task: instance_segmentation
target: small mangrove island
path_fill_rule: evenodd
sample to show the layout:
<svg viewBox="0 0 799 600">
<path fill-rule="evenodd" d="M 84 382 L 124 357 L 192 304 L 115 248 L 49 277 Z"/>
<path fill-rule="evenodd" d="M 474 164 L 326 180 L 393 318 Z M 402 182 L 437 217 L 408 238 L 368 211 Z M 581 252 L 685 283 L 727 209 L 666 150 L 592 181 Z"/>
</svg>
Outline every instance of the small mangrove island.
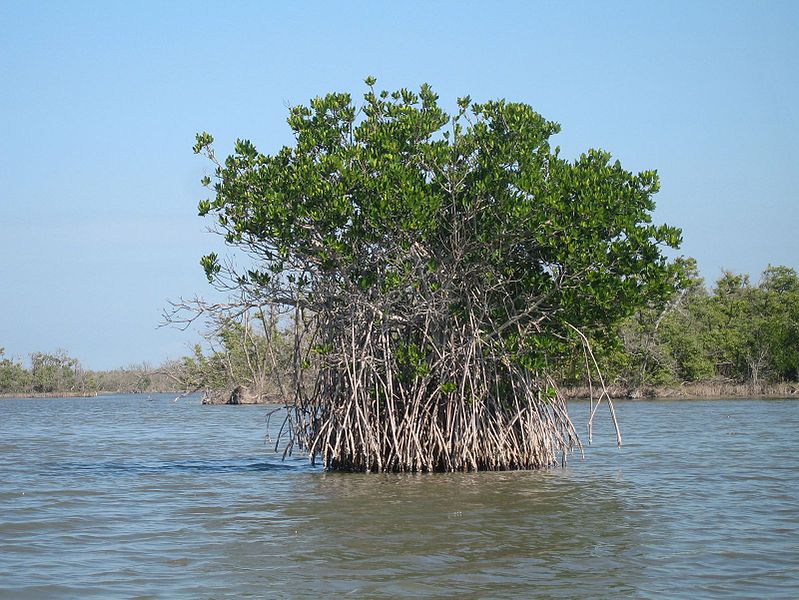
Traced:
<svg viewBox="0 0 799 600">
<path fill-rule="evenodd" d="M 286 454 L 298 448 L 331 470 L 413 472 L 528 469 L 559 463 L 582 444 L 567 410 L 566 398 L 588 396 L 596 407 L 605 403 L 615 424 L 612 397 L 795 395 L 799 378 L 799 278 L 793 268 L 769 265 L 756 285 L 745 275 L 726 272 L 708 289 L 693 258 L 665 256 L 682 243 L 680 229 L 652 222 L 659 182 L 656 171 L 628 172 L 605 151 L 592 149 L 569 161 L 549 141 L 561 128 L 524 104 L 502 100 L 480 103 L 461 97 L 453 114 L 444 112 L 433 89 L 381 91 L 370 77 L 361 104 L 348 94 L 332 93 L 291 109 L 288 120 L 295 142 L 270 155 L 260 153 L 250 141 L 238 140 L 230 157 L 216 158 L 211 134 L 198 134 L 194 151 L 213 162 L 213 175 L 202 179 L 212 194 L 199 203 L 200 216 L 211 216 L 227 244 L 242 251 L 235 262 L 210 253 L 201 261 L 209 282 L 229 296 L 225 303 L 177 300 L 165 313 L 165 323 L 182 326 L 204 318 L 207 338 L 190 355 L 154 367 L 144 365 L 104 372 L 87 370 L 65 352 L 30 354 L 30 368 L 0 352 L 0 395 L 93 395 L 101 391 L 202 393 L 207 404 L 280 403 L 288 409 L 282 442 Z"/>
<path fill-rule="evenodd" d="M 561 128 L 526 105 L 503 100 L 480 103 L 460 97 L 454 114 L 445 113 L 428 84 L 418 90 L 377 90 L 370 76 L 361 104 L 344 93 L 331 93 L 290 109 L 288 122 L 296 141 L 272 154 L 261 154 L 249 140 L 238 140 L 230 157 L 217 158 L 210 133 L 198 134 L 194 150 L 213 162 L 213 175 L 202 180 L 212 193 L 198 205 L 200 216 L 211 215 L 226 243 L 241 250 L 244 264 L 210 253 L 201 260 L 210 283 L 230 293 L 230 303 L 177 302 L 167 320 L 185 324 L 205 314 L 224 350 L 208 357 L 199 352 L 185 364 L 203 378 L 213 360 L 218 378 L 231 366 L 226 351 L 247 356 L 248 396 L 258 396 L 265 382 L 279 382 L 276 392 L 288 407 L 286 453 L 298 446 L 329 469 L 364 471 L 459 471 L 539 468 L 557 463 L 581 444 L 565 405 L 564 389 L 583 386 L 593 403 L 607 403 L 615 423 L 608 384 L 620 385 L 633 394 L 649 385 L 673 385 L 680 381 L 741 377 L 755 388 L 767 378 L 796 378 L 796 272 L 782 267 L 769 268 L 756 288 L 744 277 L 725 273 L 711 296 L 705 289 L 692 259 L 668 260 L 663 250 L 680 246 L 681 230 L 651 222 L 659 183 L 656 171 L 628 172 L 604 150 L 589 149 L 575 160 L 565 160 L 549 141 Z M 794 302 L 776 301 L 776 295 L 790 296 Z"/>
</svg>

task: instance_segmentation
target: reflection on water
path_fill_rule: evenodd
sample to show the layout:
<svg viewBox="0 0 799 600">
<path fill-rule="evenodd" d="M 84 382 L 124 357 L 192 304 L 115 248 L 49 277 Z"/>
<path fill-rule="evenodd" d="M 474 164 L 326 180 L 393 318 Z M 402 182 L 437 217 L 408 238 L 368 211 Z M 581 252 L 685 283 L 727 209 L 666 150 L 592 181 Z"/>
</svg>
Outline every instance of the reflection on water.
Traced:
<svg viewBox="0 0 799 600">
<path fill-rule="evenodd" d="M 615 593 L 634 590 L 636 574 L 619 567 L 615 557 L 627 554 L 637 545 L 636 536 L 642 524 L 635 521 L 635 512 L 626 513 L 623 493 L 596 480 L 572 480 L 556 472 L 378 476 L 325 474 L 316 479 L 311 514 L 308 503 L 293 505 L 284 512 L 300 524 L 296 531 L 310 551 L 296 567 L 303 570 L 305 559 L 315 564 L 324 587 L 341 592 L 357 591 L 371 597 L 417 595 L 448 597 L 470 593 L 480 596 L 504 594 L 524 596 L 531 588 L 551 596 L 590 595 L 598 590 Z"/>
<path fill-rule="evenodd" d="M 629 401 L 616 404 L 627 444 L 618 450 L 608 423 L 595 430 L 595 444 L 566 468 L 532 472 L 419 475 L 338 474 L 321 472 L 297 456 L 284 462 L 264 443 L 266 407 L 203 407 L 196 401 L 173 403 L 167 396 L 151 403 L 137 397 L 0 401 L 0 597 L 167 597 L 171 598 L 308 597 L 350 595 L 354 597 L 729 597 L 796 597 L 799 585 L 799 444 L 794 437 L 799 425 L 799 403 L 787 401 Z M 579 402 L 571 408 L 578 423 L 587 409 Z"/>
</svg>

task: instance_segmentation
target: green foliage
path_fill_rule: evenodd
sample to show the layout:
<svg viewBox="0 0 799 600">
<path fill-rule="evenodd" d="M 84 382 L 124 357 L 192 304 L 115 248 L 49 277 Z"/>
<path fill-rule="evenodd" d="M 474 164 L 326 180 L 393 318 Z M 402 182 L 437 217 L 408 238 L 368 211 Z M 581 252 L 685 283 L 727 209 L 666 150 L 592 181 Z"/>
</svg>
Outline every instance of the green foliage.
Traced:
<svg viewBox="0 0 799 600">
<path fill-rule="evenodd" d="M 692 258 L 682 262 L 683 272 L 681 283 L 674 298 L 663 308 L 646 308 L 621 325 L 624 348 L 612 358 L 606 358 L 616 381 L 633 388 L 645 385 L 667 385 L 679 382 L 697 382 L 720 378 L 756 384 L 762 381 L 799 381 L 799 278 L 793 268 L 769 266 L 763 273 L 757 286 L 751 284 L 748 276 L 725 271 L 715 284 L 712 295 L 706 289 Z"/>
<path fill-rule="evenodd" d="M 708 295 L 694 258 L 678 259 L 677 263 L 682 267 L 681 280 L 674 299 L 667 305 L 660 324 L 660 330 L 655 333 L 661 356 L 660 367 L 665 373 L 660 381 L 670 383 L 682 381 L 692 382 L 704 380 L 713 376 L 714 372 L 713 363 L 708 356 L 710 339 L 707 330 Z"/>
<path fill-rule="evenodd" d="M 65 351 L 59 350 L 52 354 L 35 352 L 30 355 L 31 367 L 31 376 L 33 391 L 41 393 L 52 393 L 58 391 L 74 391 L 76 380 L 76 372 L 79 367 L 79 361 L 68 356 Z"/>
<path fill-rule="evenodd" d="M 162 391 L 173 391 L 177 389 L 166 373 L 166 365 L 157 370 L 151 369 L 146 363 L 113 370 L 99 371 L 85 370 L 78 359 L 69 356 L 65 350 L 59 350 L 54 353 L 35 352 L 30 355 L 31 368 L 25 368 L 21 361 L 4 357 L 4 350 L 0 347 L 0 394 L 67 394 L 86 395 L 98 392 L 113 392 L 140 393 Z"/>
<path fill-rule="evenodd" d="M 15 392 L 27 389 L 30 384 L 30 375 L 20 362 L 12 359 L 4 357 L 4 349 L 0 346 L 0 392 L 4 393 Z"/>
<path fill-rule="evenodd" d="M 458 113 L 451 117 L 438 105 L 438 97 L 427 84 L 418 90 L 376 91 L 371 77 L 361 106 L 356 105 L 348 93 L 332 93 L 291 109 L 288 120 L 296 142 L 271 154 L 261 154 L 249 140 L 237 140 L 234 152 L 215 168 L 213 198 L 199 203 L 200 215 L 213 215 L 227 242 L 243 247 L 256 258 L 254 268 L 232 274 L 211 253 L 202 260 L 208 278 L 256 297 L 269 285 L 283 285 L 291 297 L 311 297 L 334 284 L 375 298 L 404 297 L 408 303 L 420 298 L 447 297 L 451 319 L 463 318 L 468 288 L 489 289 L 481 326 L 486 333 L 500 329 L 500 338 L 522 329 L 514 354 L 518 362 L 538 369 L 549 358 L 567 356 L 576 340 L 571 325 L 601 340 L 615 335 L 614 325 L 639 307 L 668 297 L 677 271 L 661 254 L 662 247 L 679 245 L 680 230 L 651 222 L 659 180 L 654 170 L 631 174 L 605 151 L 592 149 L 573 161 L 563 159 L 548 140 L 561 129 L 525 104 L 501 100 L 476 103 L 467 96 L 458 100 Z M 193 149 L 214 159 L 211 135 L 202 133 Z"/>
<path fill-rule="evenodd" d="M 278 395 L 278 378 L 290 368 L 292 357 L 292 347 L 285 333 L 277 327 L 277 319 L 256 310 L 254 315 L 241 315 L 237 318 L 220 315 L 208 337 L 210 351 L 205 351 L 199 343 L 194 346 L 192 354 L 170 364 L 166 369 L 184 391 L 204 390 L 206 394 L 224 399 L 235 387 L 242 385 L 256 395 Z"/>
<path fill-rule="evenodd" d="M 213 197 L 199 202 L 199 214 L 213 217 L 227 244 L 241 248 L 251 261 L 241 270 L 211 254 L 201 259 L 207 277 L 219 288 L 235 292 L 239 307 L 270 305 L 279 312 L 293 310 L 296 324 L 292 415 L 306 447 L 323 454 L 328 467 L 349 469 L 442 470 L 544 466 L 577 444 L 574 428 L 550 378 L 589 338 L 603 345 L 615 342 L 618 322 L 643 307 L 663 303 L 672 293 L 681 268 L 665 259 L 662 249 L 680 244 L 680 230 L 652 223 L 653 197 L 660 187 L 656 171 L 630 172 L 603 150 L 590 149 L 575 160 L 564 159 L 549 141 L 561 128 L 525 104 L 500 100 L 478 103 L 467 96 L 457 99 L 457 112 L 447 115 L 430 86 L 392 91 L 375 90 L 376 80 L 370 76 L 361 104 L 345 93 L 331 93 L 290 109 L 288 122 L 296 141 L 270 154 L 260 153 L 250 140 L 237 140 L 232 154 L 220 162 L 214 155 L 212 135 L 200 133 L 194 149 L 214 162 Z M 329 352 L 302 352 L 305 348 L 329 347 Z"/>
</svg>

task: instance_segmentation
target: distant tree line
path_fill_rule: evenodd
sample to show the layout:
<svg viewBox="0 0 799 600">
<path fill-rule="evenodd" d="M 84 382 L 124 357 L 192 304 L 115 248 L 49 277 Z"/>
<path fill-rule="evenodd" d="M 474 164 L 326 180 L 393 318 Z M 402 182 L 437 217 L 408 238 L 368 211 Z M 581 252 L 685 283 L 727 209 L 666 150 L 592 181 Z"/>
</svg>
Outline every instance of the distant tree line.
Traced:
<svg viewBox="0 0 799 600">
<path fill-rule="evenodd" d="M 679 259 L 683 268 L 683 278 L 674 296 L 665 304 L 644 309 L 621 323 L 615 344 L 605 345 L 600 360 L 611 383 L 632 392 L 649 386 L 666 387 L 687 383 L 724 382 L 750 385 L 754 389 L 763 384 L 799 381 L 799 277 L 792 267 L 770 266 L 764 270 L 757 285 L 751 282 L 749 276 L 724 271 L 711 289 L 707 289 L 694 259 Z M 561 378 L 568 383 L 579 384 L 581 378 L 580 357 L 575 357 L 571 364 L 562 366 Z"/>
<path fill-rule="evenodd" d="M 4 348 L 0 347 L 0 394 L 63 394 L 90 395 L 101 392 L 115 392 L 138 393 L 179 390 L 179 386 L 167 374 L 163 367 L 154 368 L 146 363 L 110 370 L 92 370 L 84 368 L 78 359 L 70 356 L 65 350 L 60 349 L 52 353 L 34 352 L 29 355 L 30 367 L 26 367 L 20 360 L 6 356 Z"/>
<path fill-rule="evenodd" d="M 615 339 L 596 345 L 597 358 L 609 384 L 632 393 L 647 387 L 668 387 L 691 383 L 724 382 L 750 385 L 754 388 L 766 384 L 799 381 L 799 277 L 795 269 L 784 266 L 768 266 L 756 285 L 745 275 L 724 271 L 710 290 L 699 275 L 695 259 L 681 259 L 683 277 L 675 295 L 664 304 L 643 309 L 619 325 Z M 217 318 L 209 332 L 206 347 L 197 344 L 191 354 L 155 367 L 145 363 L 107 371 L 88 370 L 62 349 L 53 353 L 35 352 L 31 354 L 29 369 L 20 361 L 6 356 L 0 346 L 0 393 L 68 393 L 123 392 L 142 393 L 169 391 L 185 393 L 200 391 L 222 402 L 239 386 L 261 399 L 281 398 L 290 372 L 293 353 L 290 335 L 280 328 L 276 317 L 254 311 L 234 317 Z M 577 354 L 557 367 L 560 382 L 567 386 L 579 386 L 585 381 L 584 358 Z"/>
<path fill-rule="evenodd" d="M 689 258 L 677 260 L 681 277 L 675 293 L 665 302 L 642 309 L 618 325 L 614 335 L 604 338 L 602 344 L 593 344 L 597 359 L 609 385 L 624 393 L 635 395 L 646 388 L 667 388 L 690 384 L 716 383 L 749 385 L 752 391 L 769 384 L 799 381 L 799 277 L 793 267 L 769 266 L 754 285 L 748 276 L 725 271 L 709 290 L 699 273 L 696 260 Z M 236 320 L 227 316 L 217 320 L 209 336 L 210 352 L 197 345 L 193 354 L 164 366 L 179 388 L 188 391 L 201 390 L 223 402 L 237 386 L 244 386 L 251 394 L 262 398 L 279 397 L 285 393 L 284 386 L 290 387 L 292 351 L 290 333 L 279 328 L 276 321 L 248 316 Z M 559 382 L 567 387 L 578 387 L 586 383 L 585 356 L 576 354 L 555 367 Z"/>
<path fill-rule="evenodd" d="M 285 395 L 284 387 L 293 356 L 293 347 L 288 336 L 279 326 L 277 316 L 257 310 L 238 313 L 236 317 L 215 315 L 211 319 L 204 344 L 196 344 L 189 355 L 154 366 L 147 363 L 133 364 L 127 367 L 110 370 L 92 370 L 84 368 L 79 360 L 61 349 L 51 353 L 35 352 L 29 355 L 29 368 L 21 360 L 5 356 L 5 349 L 0 346 L 0 394 L 89 395 L 102 392 L 135 393 L 173 392 L 183 394 L 202 392 L 214 402 L 225 403 L 236 388 L 242 389 L 251 400 L 261 401 L 280 398 Z"/>
</svg>

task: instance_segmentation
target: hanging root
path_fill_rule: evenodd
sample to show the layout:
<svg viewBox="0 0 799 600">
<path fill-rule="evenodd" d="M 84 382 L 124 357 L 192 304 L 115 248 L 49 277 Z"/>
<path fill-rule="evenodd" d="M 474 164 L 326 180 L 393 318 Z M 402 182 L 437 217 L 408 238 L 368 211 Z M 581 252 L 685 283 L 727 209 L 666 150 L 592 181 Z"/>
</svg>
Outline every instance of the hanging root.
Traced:
<svg viewBox="0 0 799 600">
<path fill-rule="evenodd" d="M 468 262 L 459 259 L 437 268 L 434 281 L 429 280 L 428 261 L 422 249 L 410 248 L 414 266 L 404 274 L 405 281 L 385 290 L 344 284 L 340 279 L 317 285 L 315 297 L 332 299 L 306 310 L 296 303 L 293 399 L 289 407 L 287 454 L 297 445 L 329 470 L 386 472 L 435 472 L 534 469 L 564 464 L 568 455 L 583 448 L 554 378 L 530 350 L 544 320 L 553 318 L 535 297 L 518 300 L 509 281 L 497 283 L 464 269 Z M 621 437 L 610 397 L 587 337 L 577 328 L 567 324 L 582 345 L 592 394 L 588 434 L 591 441 L 593 419 L 601 402 L 607 401 L 620 445 Z"/>
<path fill-rule="evenodd" d="M 615 430 L 617 441 L 617 446 L 621 447 L 622 443 L 621 433 L 612 400 L 605 384 L 603 375 L 595 357 L 588 339 L 580 330 L 570 324 L 566 323 L 567 326 L 576 333 L 581 340 L 585 364 L 586 372 L 588 376 L 589 388 L 589 392 L 590 412 L 587 424 L 589 445 L 592 441 L 593 420 L 600 405 L 603 400 L 607 402 L 610 414 Z M 599 396 L 595 395 L 593 382 L 594 374 L 600 383 Z"/>
<path fill-rule="evenodd" d="M 293 443 L 297 443 L 329 470 L 387 472 L 426 472 L 536 469 L 562 464 L 575 448 L 582 451 L 582 445 L 567 410 L 566 402 L 552 377 L 513 365 L 499 346 L 488 344 L 473 331 L 463 326 L 456 335 L 438 335 L 431 324 L 413 329 L 424 333 L 414 344 L 407 341 L 410 337 L 376 318 L 372 312 L 351 308 L 347 327 L 337 329 L 341 334 L 305 354 L 318 357 L 312 386 L 299 382 L 290 415 Z M 581 334 L 587 359 L 592 360 L 602 391 L 591 403 L 590 426 L 600 402 L 607 401 L 621 442 L 613 408 L 586 337 Z"/>
</svg>

